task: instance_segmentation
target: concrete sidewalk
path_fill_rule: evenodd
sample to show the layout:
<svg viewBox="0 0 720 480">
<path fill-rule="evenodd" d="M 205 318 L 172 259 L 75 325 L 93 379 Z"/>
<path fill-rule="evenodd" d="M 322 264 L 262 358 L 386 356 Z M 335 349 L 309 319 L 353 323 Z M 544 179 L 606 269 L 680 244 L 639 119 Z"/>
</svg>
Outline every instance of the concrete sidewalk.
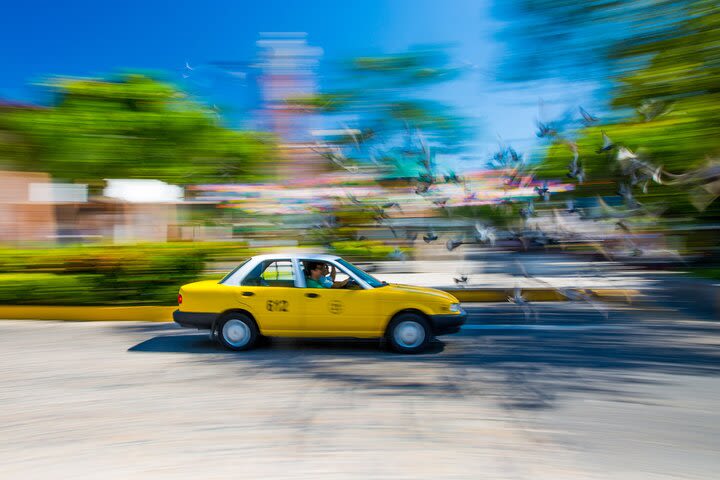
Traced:
<svg viewBox="0 0 720 480">
<path fill-rule="evenodd" d="M 497 253 L 480 259 L 472 260 L 466 259 L 434 261 L 376 262 L 368 264 L 357 264 L 379 279 L 391 283 L 399 283 L 445 289 L 463 288 L 470 289 L 513 289 L 517 287 L 524 289 L 563 289 L 567 288 L 588 289 L 627 289 L 646 290 L 660 287 L 658 276 L 674 276 L 666 272 L 641 269 L 616 262 L 593 262 L 568 256 L 546 255 L 517 255 Z"/>
</svg>

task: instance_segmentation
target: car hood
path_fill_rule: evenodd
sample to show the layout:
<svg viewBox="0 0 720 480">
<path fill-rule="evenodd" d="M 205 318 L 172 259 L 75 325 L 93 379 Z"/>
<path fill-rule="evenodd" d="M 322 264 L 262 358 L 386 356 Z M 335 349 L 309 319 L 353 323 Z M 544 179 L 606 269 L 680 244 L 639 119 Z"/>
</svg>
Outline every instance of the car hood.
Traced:
<svg viewBox="0 0 720 480">
<path fill-rule="evenodd" d="M 458 300 L 452 295 L 446 292 L 427 287 L 398 284 L 389 284 L 384 288 L 399 292 L 421 294 L 432 296 L 452 303 L 458 303 Z"/>
</svg>

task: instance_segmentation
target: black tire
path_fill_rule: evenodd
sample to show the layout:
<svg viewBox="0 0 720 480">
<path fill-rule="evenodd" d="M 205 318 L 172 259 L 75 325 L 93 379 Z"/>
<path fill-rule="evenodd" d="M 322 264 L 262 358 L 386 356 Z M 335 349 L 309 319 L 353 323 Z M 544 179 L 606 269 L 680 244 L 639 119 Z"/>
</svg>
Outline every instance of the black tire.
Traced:
<svg viewBox="0 0 720 480">
<path fill-rule="evenodd" d="M 400 353 L 411 354 L 419 353 L 425 350 L 432 339 L 432 331 L 428 322 L 423 316 L 409 312 L 397 315 L 389 324 L 386 330 L 385 338 L 388 345 L 394 350 Z"/>
<path fill-rule="evenodd" d="M 217 329 L 217 337 L 221 344 L 230 350 L 239 351 L 249 350 L 254 347 L 260 335 L 256 324 L 254 320 L 248 316 L 242 313 L 231 313 L 225 315 L 218 324 Z"/>
</svg>

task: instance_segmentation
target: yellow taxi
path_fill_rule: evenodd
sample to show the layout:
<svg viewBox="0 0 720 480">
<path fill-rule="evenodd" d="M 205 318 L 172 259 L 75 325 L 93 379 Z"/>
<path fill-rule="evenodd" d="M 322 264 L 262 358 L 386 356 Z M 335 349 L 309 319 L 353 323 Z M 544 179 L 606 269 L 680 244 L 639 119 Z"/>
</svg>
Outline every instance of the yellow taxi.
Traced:
<svg viewBox="0 0 720 480">
<path fill-rule="evenodd" d="M 457 299 L 450 294 L 435 289 L 382 282 L 338 256 L 314 254 L 274 254 L 250 257 L 219 281 L 201 281 L 182 286 L 178 296 L 179 308 L 173 313 L 174 321 L 181 326 L 207 330 L 226 347 L 233 350 L 248 350 L 263 336 L 276 337 L 325 337 L 384 338 L 394 350 L 404 353 L 417 353 L 424 349 L 434 336 L 458 332 L 467 317 Z"/>
</svg>

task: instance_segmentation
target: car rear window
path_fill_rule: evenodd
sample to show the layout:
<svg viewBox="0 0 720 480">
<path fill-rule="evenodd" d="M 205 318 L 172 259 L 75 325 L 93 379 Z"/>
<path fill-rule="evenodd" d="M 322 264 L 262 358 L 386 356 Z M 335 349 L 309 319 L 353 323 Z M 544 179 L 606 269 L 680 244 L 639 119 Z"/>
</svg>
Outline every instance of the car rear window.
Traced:
<svg viewBox="0 0 720 480">
<path fill-rule="evenodd" d="M 250 260 L 250 258 L 246 259 L 225 276 L 217 283 L 222 284 L 226 281 L 236 272 Z"/>
</svg>

